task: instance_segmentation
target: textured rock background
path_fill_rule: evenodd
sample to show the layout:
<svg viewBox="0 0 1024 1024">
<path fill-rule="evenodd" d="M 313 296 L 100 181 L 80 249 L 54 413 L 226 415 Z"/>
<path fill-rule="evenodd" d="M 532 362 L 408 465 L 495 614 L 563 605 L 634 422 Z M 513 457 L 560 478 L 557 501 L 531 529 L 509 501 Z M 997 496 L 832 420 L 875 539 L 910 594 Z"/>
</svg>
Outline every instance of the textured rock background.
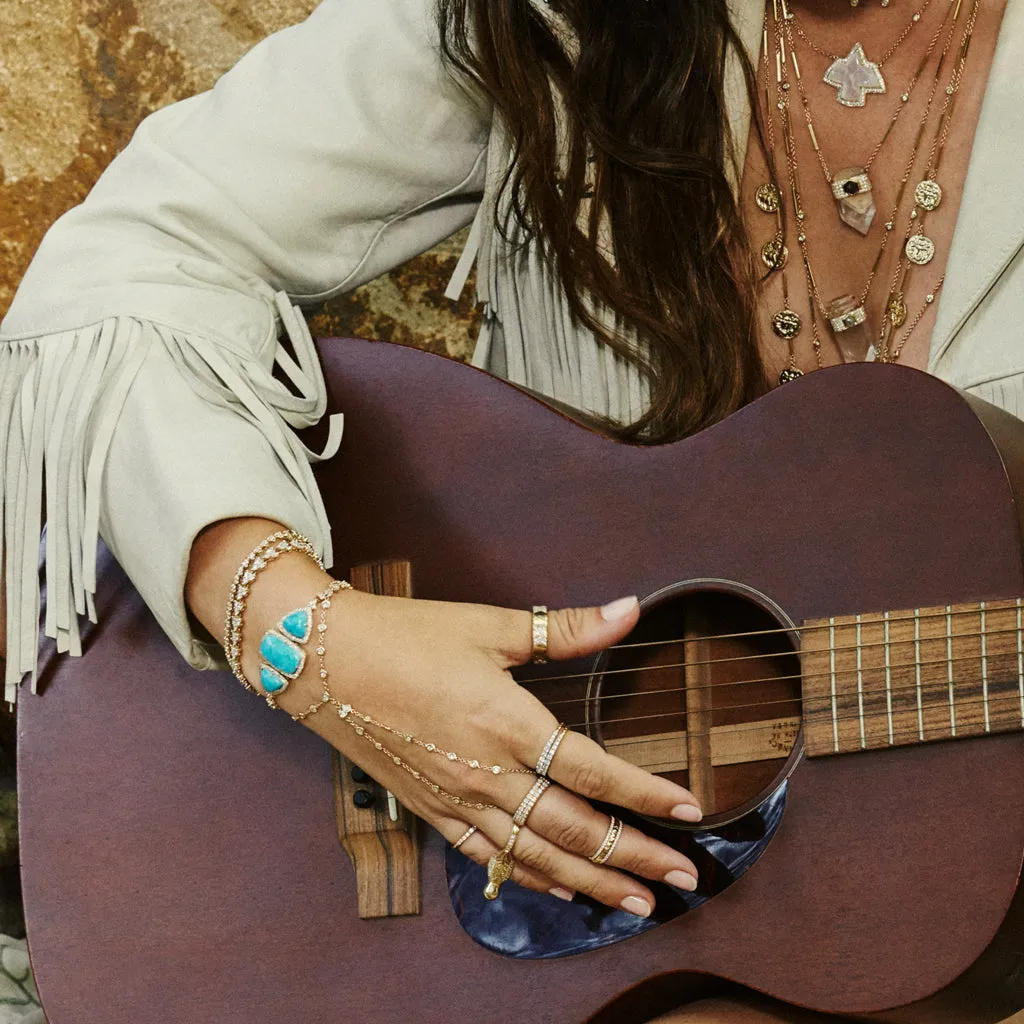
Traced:
<svg viewBox="0 0 1024 1024">
<path fill-rule="evenodd" d="M 127 144 L 136 126 L 147 114 L 167 104 L 206 89 L 253 45 L 269 34 L 305 18 L 318 0 L 4 0 L 0 4 L 0 317 L 7 309 L 19 280 L 46 229 L 62 212 L 81 201 L 110 160 Z M 459 236 L 416 260 L 311 314 L 313 334 L 362 336 L 416 345 L 459 358 L 468 358 L 477 318 L 466 298 L 457 307 L 442 296 L 460 249 Z"/>
</svg>

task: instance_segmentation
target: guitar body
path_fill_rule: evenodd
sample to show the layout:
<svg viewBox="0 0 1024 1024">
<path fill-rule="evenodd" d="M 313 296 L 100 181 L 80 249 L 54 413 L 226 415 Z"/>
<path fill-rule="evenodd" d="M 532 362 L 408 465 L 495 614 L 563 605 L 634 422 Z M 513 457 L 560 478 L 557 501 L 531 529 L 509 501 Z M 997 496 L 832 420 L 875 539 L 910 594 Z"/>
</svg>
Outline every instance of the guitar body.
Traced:
<svg viewBox="0 0 1024 1024">
<path fill-rule="evenodd" d="M 421 915 L 370 921 L 356 917 L 354 875 L 336 836 L 330 753 L 321 740 L 243 694 L 229 674 L 195 673 L 182 662 L 108 555 L 99 588 L 100 619 L 82 661 L 48 656 L 44 696 L 19 702 L 19 761 L 24 889 L 31 955 L 49 1024 L 150 1024 L 213 1018 L 220 1024 L 398 1022 L 636 1022 L 724 979 L 821 1011 L 928 1024 L 998 1021 L 1024 1005 L 1024 908 L 1018 890 L 1024 845 L 1024 732 L 793 763 L 778 829 L 748 872 L 704 905 L 637 936 L 584 953 L 531 960 L 495 954 L 464 932 L 448 895 L 443 841 L 424 830 Z M 321 346 L 333 407 L 347 414 L 343 450 L 318 472 L 334 531 L 336 572 L 365 562 L 411 561 L 415 596 L 518 606 L 596 604 L 628 592 L 648 596 L 690 579 L 733 580 L 775 602 L 795 624 L 812 617 L 1022 596 L 1021 527 L 1012 491 L 1024 450 L 1024 425 L 916 371 L 866 365 L 824 371 L 785 386 L 689 441 L 648 449 L 610 442 L 489 375 L 419 352 L 386 345 L 332 340 Z"/>
</svg>

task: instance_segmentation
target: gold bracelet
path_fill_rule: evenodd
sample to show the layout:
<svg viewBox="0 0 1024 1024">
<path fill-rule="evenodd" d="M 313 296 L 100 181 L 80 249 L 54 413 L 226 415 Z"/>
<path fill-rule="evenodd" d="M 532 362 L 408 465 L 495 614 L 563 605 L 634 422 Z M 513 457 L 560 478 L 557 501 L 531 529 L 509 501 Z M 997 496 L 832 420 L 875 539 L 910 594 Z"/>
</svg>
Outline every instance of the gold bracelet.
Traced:
<svg viewBox="0 0 1024 1024">
<path fill-rule="evenodd" d="M 241 662 L 243 620 L 250 588 L 259 573 L 272 561 L 289 550 L 299 551 L 309 556 L 323 570 L 323 563 L 310 541 L 302 535 L 289 529 L 274 532 L 253 549 L 239 567 L 232 583 L 226 607 L 224 648 L 226 659 L 234 675 L 248 691 L 258 692 L 243 673 Z"/>
</svg>

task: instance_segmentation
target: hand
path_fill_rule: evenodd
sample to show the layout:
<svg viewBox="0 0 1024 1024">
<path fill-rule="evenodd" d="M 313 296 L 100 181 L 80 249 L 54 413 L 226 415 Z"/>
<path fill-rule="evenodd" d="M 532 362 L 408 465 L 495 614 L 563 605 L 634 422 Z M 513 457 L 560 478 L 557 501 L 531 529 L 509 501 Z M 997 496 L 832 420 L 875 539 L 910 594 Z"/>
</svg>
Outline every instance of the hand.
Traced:
<svg viewBox="0 0 1024 1024">
<path fill-rule="evenodd" d="M 508 669 L 531 658 L 531 613 L 486 606 L 391 598 L 345 590 L 336 595 L 328 612 L 326 668 L 333 696 L 392 728 L 472 761 L 529 771 L 496 774 L 448 758 L 368 724 L 364 729 L 408 766 L 404 768 L 353 730 L 354 716 L 344 722 L 329 705 L 304 722 L 395 794 L 402 803 L 454 842 L 473 824 L 479 829 L 460 849 L 482 865 L 505 844 L 512 827 L 512 815 L 536 779 L 532 772 L 543 746 L 558 724 L 551 712 L 512 678 Z M 630 827 L 625 828 L 608 863 L 600 867 L 589 860 L 604 841 L 610 819 L 587 802 L 596 799 L 646 814 L 695 822 L 701 815 L 691 792 L 606 753 L 596 742 L 571 731 L 559 746 L 548 773 L 553 783 L 536 804 L 515 845 L 512 879 L 527 887 L 569 899 L 576 890 L 612 907 L 647 917 L 655 905 L 651 890 L 622 871 L 693 890 L 697 872 L 690 859 Z M 549 613 L 549 658 L 568 659 L 598 651 L 623 638 L 638 621 L 637 599 L 628 597 L 599 608 L 559 610 Z M 296 714 L 318 700 L 322 691 L 315 657 L 279 701 L 281 708 Z M 439 787 L 438 794 L 411 774 L 414 770 Z"/>
</svg>

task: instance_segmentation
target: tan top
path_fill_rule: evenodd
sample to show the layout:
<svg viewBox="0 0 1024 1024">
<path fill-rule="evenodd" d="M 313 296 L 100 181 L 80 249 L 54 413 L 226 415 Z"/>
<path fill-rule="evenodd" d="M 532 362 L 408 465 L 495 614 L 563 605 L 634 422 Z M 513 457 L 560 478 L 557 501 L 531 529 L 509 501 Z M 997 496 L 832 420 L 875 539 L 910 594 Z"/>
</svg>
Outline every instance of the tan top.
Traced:
<svg viewBox="0 0 1024 1024">
<path fill-rule="evenodd" d="M 149 116 L 82 205 L 63 216 L 47 234 L 0 329 L 0 484 L 8 605 L 6 698 L 13 701 L 21 675 L 36 670 L 39 585 L 37 540 L 45 517 L 46 631 L 62 650 L 79 651 L 78 614 L 92 613 L 96 537 L 102 535 L 182 656 L 197 668 L 224 668 L 221 650 L 195 636 L 182 599 L 191 541 L 204 526 L 223 518 L 252 515 L 275 519 L 309 535 L 330 565 L 330 531 L 309 465 L 315 459 L 294 433 L 323 417 L 326 394 L 311 340 L 292 303 L 312 304 L 359 285 L 429 247 L 474 219 L 473 243 L 461 269 L 479 252 L 478 291 L 486 313 L 474 361 L 570 405 L 624 419 L 635 417 L 645 399 L 636 374 L 573 322 L 556 279 L 533 247 L 512 253 L 492 229 L 494 187 L 509 157 L 500 122 L 442 69 L 431 0 L 326 0 L 305 23 L 269 37 L 249 54 L 211 90 Z M 1024 108 L 1016 94 L 1014 56 L 1024 45 L 1024 5 L 1010 1 L 991 73 L 933 337 L 929 369 L 1018 414 L 1024 413 L 1024 353 L 1015 329 L 1024 316 L 1024 191 L 1017 186 L 1018 154 L 1024 147 Z M 736 21 L 752 52 L 760 37 L 761 0 L 736 0 Z M 743 86 L 734 72 L 730 84 L 736 138 L 746 140 Z M 295 398 L 271 376 L 276 361 L 301 392 Z M 338 421 L 323 455 L 331 455 L 341 440 Z M 289 337 L 297 363 L 278 340 Z"/>
</svg>

